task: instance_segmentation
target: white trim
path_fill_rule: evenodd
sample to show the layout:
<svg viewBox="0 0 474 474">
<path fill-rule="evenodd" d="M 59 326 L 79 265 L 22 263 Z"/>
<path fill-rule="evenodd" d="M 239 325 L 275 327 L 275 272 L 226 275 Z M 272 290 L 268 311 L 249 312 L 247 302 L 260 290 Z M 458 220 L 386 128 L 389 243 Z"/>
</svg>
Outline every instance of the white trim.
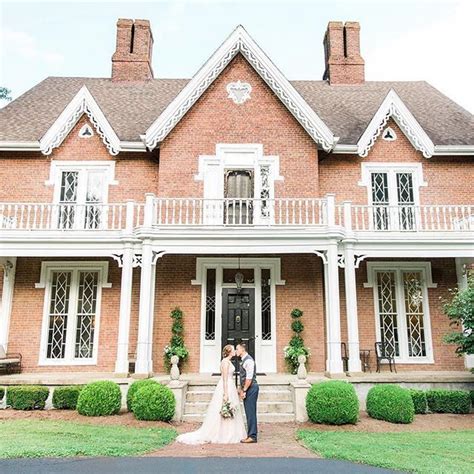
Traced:
<svg viewBox="0 0 474 474">
<path fill-rule="evenodd" d="M 218 371 L 218 365 L 220 357 L 222 334 L 222 289 L 235 287 L 235 285 L 223 283 L 223 268 L 238 268 L 239 262 L 239 257 L 205 257 L 196 259 L 196 277 L 190 284 L 201 285 L 201 315 L 200 338 L 200 373 L 206 373 Z M 285 281 L 281 279 L 281 258 L 240 258 L 240 268 L 254 268 L 254 284 L 244 284 L 243 287 L 255 289 L 255 354 L 257 364 L 262 371 L 272 373 L 277 371 L 276 348 L 277 331 L 276 316 L 276 285 L 284 285 Z M 261 290 L 261 269 L 269 269 L 271 281 L 271 313 L 272 335 L 270 340 L 263 341 L 261 337 Z M 206 303 L 206 273 L 208 269 L 216 269 L 215 334 L 215 339 L 210 341 L 205 339 Z"/>
<path fill-rule="evenodd" d="M 108 261 L 90 261 L 86 262 L 62 261 L 42 261 L 40 279 L 39 283 L 35 284 L 35 288 L 45 288 L 44 298 L 42 328 L 41 332 L 40 349 L 38 363 L 39 366 L 84 366 L 97 365 L 99 342 L 101 311 L 102 289 L 111 287 L 111 283 L 107 283 L 108 277 Z M 73 277 L 71 281 L 69 319 L 66 338 L 65 358 L 61 359 L 50 359 L 46 358 L 49 320 L 49 309 L 51 293 L 51 276 L 53 271 L 73 271 Z M 99 273 L 97 289 L 97 297 L 93 349 L 93 356 L 88 359 L 74 358 L 74 340 L 77 321 L 76 307 L 78 295 L 74 296 L 78 288 L 78 282 L 77 280 L 79 271 L 96 271 Z M 70 317 L 75 314 L 75 319 Z"/>
<path fill-rule="evenodd" d="M 40 148 L 43 154 L 48 155 L 52 153 L 53 149 L 59 147 L 66 137 L 78 122 L 81 117 L 86 114 L 100 136 L 103 142 L 111 155 L 117 155 L 120 150 L 120 141 L 102 111 L 85 85 L 84 85 L 75 96 L 40 140 Z"/>
<path fill-rule="evenodd" d="M 0 151 L 40 151 L 40 145 L 38 141 L 0 141 Z"/>
<path fill-rule="evenodd" d="M 474 145 L 435 145 L 434 155 L 441 156 L 447 155 L 458 156 L 474 156 Z"/>
<path fill-rule="evenodd" d="M 400 356 L 394 358 L 398 363 L 409 364 L 434 364 L 433 346 L 431 330 L 431 320 L 429 306 L 429 300 L 428 289 L 438 287 L 432 280 L 431 262 L 405 262 L 377 261 L 367 263 L 367 282 L 363 284 L 365 288 L 373 288 L 374 311 L 377 339 L 380 340 L 380 322 L 378 312 L 378 290 L 375 276 L 376 272 L 383 271 L 391 271 L 395 272 L 395 285 L 397 312 L 397 322 L 400 352 Z M 418 271 L 422 274 L 423 318 L 425 339 L 426 357 L 408 357 L 407 333 L 405 313 L 404 290 L 401 275 L 401 271 Z"/>
<path fill-rule="evenodd" d="M 107 185 L 116 185 L 119 183 L 115 179 L 115 160 L 105 161 L 86 160 L 82 161 L 64 160 L 51 160 L 49 179 L 45 181 L 45 185 L 48 186 L 57 185 L 63 171 L 67 170 L 70 171 L 76 170 L 80 171 L 85 170 L 99 171 L 102 170 L 105 172 L 107 179 L 106 181 Z"/>
<path fill-rule="evenodd" d="M 9 332 L 15 284 L 16 264 L 17 257 L 0 257 L 0 264 L 3 268 L 3 285 L 0 300 L 0 343 L 4 348 L 6 352 L 8 352 Z"/>
<path fill-rule="evenodd" d="M 384 130 L 386 125 L 390 118 L 394 120 L 412 144 L 416 150 L 422 151 L 424 158 L 429 158 L 434 154 L 435 148 L 433 143 L 429 137 L 395 91 L 391 89 L 385 98 L 357 143 L 359 157 L 366 157 L 380 134 Z"/>
<path fill-rule="evenodd" d="M 336 143 L 337 139 L 326 125 L 267 56 L 240 24 L 201 68 L 192 79 L 168 106 L 148 129 L 142 138 L 148 148 L 153 149 L 165 138 L 238 53 L 242 54 L 313 139 L 326 151 L 330 151 Z"/>
</svg>

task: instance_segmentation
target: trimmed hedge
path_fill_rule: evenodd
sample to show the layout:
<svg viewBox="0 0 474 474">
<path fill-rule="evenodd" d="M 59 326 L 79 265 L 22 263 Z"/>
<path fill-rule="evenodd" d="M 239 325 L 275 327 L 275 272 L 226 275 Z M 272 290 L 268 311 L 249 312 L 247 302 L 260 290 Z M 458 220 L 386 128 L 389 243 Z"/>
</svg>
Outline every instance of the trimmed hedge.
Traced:
<svg viewBox="0 0 474 474">
<path fill-rule="evenodd" d="M 460 390 L 452 390 L 435 389 L 431 390 L 428 390 L 426 394 L 429 408 L 432 412 L 437 413 L 466 414 L 470 413 L 471 401 L 469 392 Z"/>
<path fill-rule="evenodd" d="M 44 409 L 46 400 L 47 400 L 49 393 L 49 388 L 43 386 L 26 385 L 22 386 L 13 386 L 8 388 L 6 404 L 16 410 L 40 410 Z"/>
<path fill-rule="evenodd" d="M 145 379 L 141 380 L 138 380 L 132 383 L 129 387 L 127 393 L 127 407 L 128 411 L 132 412 L 133 411 L 132 407 L 133 399 L 137 391 L 141 388 L 145 386 L 153 385 L 154 384 L 158 384 L 159 383 L 155 380 L 151 379 Z"/>
<path fill-rule="evenodd" d="M 371 388 L 368 393 L 366 403 L 367 412 L 370 417 L 394 423 L 402 423 L 407 424 L 413 421 L 415 412 L 413 400 L 409 390 L 403 388 L 397 385 L 389 384 L 378 384 Z"/>
<path fill-rule="evenodd" d="M 78 398 L 83 386 L 79 385 L 68 386 L 56 387 L 53 393 L 52 404 L 54 408 L 59 409 L 76 409 Z"/>
<path fill-rule="evenodd" d="M 474 390 L 471 390 L 470 393 L 471 403 L 474 408 Z"/>
<path fill-rule="evenodd" d="M 343 381 L 333 380 L 314 384 L 309 391 L 306 398 L 306 407 L 309 419 L 314 423 L 338 425 L 347 424 L 353 424 L 357 423 L 359 415 L 359 402 L 353 385 Z"/>
<path fill-rule="evenodd" d="M 5 394 L 5 388 L 1 387 L 0 388 L 0 401 L 4 399 L 3 398 Z"/>
<path fill-rule="evenodd" d="M 138 389 L 133 398 L 132 409 L 134 415 L 138 420 L 157 421 L 169 421 L 174 417 L 176 402 L 174 396 L 171 390 L 167 387 L 158 383 L 154 384 L 148 384 Z"/>
<path fill-rule="evenodd" d="M 120 410 L 121 406 L 121 391 L 119 385 L 111 381 L 99 381 L 90 383 L 83 387 L 79 395 L 77 403 L 77 410 L 81 415 L 90 416 L 105 416 L 117 414 Z"/>
<path fill-rule="evenodd" d="M 412 398 L 414 406 L 415 414 L 426 414 L 428 406 L 427 403 L 427 399 L 425 391 L 417 389 L 409 389 L 410 394 Z"/>
</svg>

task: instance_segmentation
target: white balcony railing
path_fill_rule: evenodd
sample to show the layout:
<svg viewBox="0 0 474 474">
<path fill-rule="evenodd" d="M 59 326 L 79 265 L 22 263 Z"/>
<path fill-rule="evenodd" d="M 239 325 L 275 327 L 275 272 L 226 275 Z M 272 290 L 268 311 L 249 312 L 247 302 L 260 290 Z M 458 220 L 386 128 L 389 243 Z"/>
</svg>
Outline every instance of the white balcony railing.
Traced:
<svg viewBox="0 0 474 474">
<path fill-rule="evenodd" d="M 156 198 L 154 202 L 154 212 L 153 225 L 162 226 L 200 226 L 204 225 L 227 226 L 250 226 L 254 225 L 271 226 L 311 226 L 327 224 L 327 199 L 295 198 L 263 199 L 234 199 L 230 198 L 222 199 L 178 198 Z"/>
<path fill-rule="evenodd" d="M 126 221 L 127 203 L 113 204 L 106 204 L 92 203 L 83 205 L 79 204 L 26 203 L 0 203 L 0 229 L 29 230 L 72 230 L 76 231 L 83 230 L 91 231 L 98 230 L 121 230 L 126 228 Z"/>
<path fill-rule="evenodd" d="M 464 205 L 424 205 L 420 206 L 410 205 L 389 206 L 381 205 L 355 205 L 348 203 L 344 205 L 337 205 L 337 223 L 346 228 L 355 231 L 410 232 L 474 231 L 474 206 Z"/>
<path fill-rule="evenodd" d="M 20 230 L 31 231 L 53 230 L 68 231 L 131 231 L 142 226 L 146 228 L 179 226 L 186 227 L 210 226 L 219 227 L 251 227 L 255 226 L 284 227 L 298 226 L 303 227 L 328 226 L 354 232 L 457 232 L 474 231 L 474 205 L 435 205 L 409 206 L 355 205 L 350 202 L 336 205 L 334 195 L 328 195 L 324 198 L 230 199 L 170 198 L 157 198 L 149 193 L 144 203 L 127 202 L 115 204 L 102 204 L 0 203 L 0 231 Z"/>
</svg>

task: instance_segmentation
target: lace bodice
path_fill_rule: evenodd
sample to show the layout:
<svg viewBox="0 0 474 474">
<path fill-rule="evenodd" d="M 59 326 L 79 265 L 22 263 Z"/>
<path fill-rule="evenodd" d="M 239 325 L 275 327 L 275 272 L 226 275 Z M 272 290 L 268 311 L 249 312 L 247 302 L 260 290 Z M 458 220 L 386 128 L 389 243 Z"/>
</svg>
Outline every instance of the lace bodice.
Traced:
<svg viewBox="0 0 474 474">
<path fill-rule="evenodd" d="M 228 378 L 232 378 L 235 372 L 235 367 L 233 363 L 232 362 L 228 362 L 224 360 L 222 360 L 221 363 L 221 372 L 223 372 L 223 364 L 227 364 L 229 365 L 228 370 Z"/>
</svg>

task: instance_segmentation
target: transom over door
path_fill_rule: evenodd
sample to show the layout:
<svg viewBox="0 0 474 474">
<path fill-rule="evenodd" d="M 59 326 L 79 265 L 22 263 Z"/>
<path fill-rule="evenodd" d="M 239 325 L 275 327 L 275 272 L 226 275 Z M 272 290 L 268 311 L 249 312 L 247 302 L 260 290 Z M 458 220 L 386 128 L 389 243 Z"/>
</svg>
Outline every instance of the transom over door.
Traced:
<svg viewBox="0 0 474 474">
<path fill-rule="evenodd" d="M 255 358 L 255 290 L 252 288 L 242 288 L 240 291 L 234 288 L 224 288 L 222 297 L 223 306 L 222 323 L 222 348 L 227 344 L 237 345 L 240 342 L 245 342 L 247 346 L 247 350 L 250 355 Z"/>
</svg>

